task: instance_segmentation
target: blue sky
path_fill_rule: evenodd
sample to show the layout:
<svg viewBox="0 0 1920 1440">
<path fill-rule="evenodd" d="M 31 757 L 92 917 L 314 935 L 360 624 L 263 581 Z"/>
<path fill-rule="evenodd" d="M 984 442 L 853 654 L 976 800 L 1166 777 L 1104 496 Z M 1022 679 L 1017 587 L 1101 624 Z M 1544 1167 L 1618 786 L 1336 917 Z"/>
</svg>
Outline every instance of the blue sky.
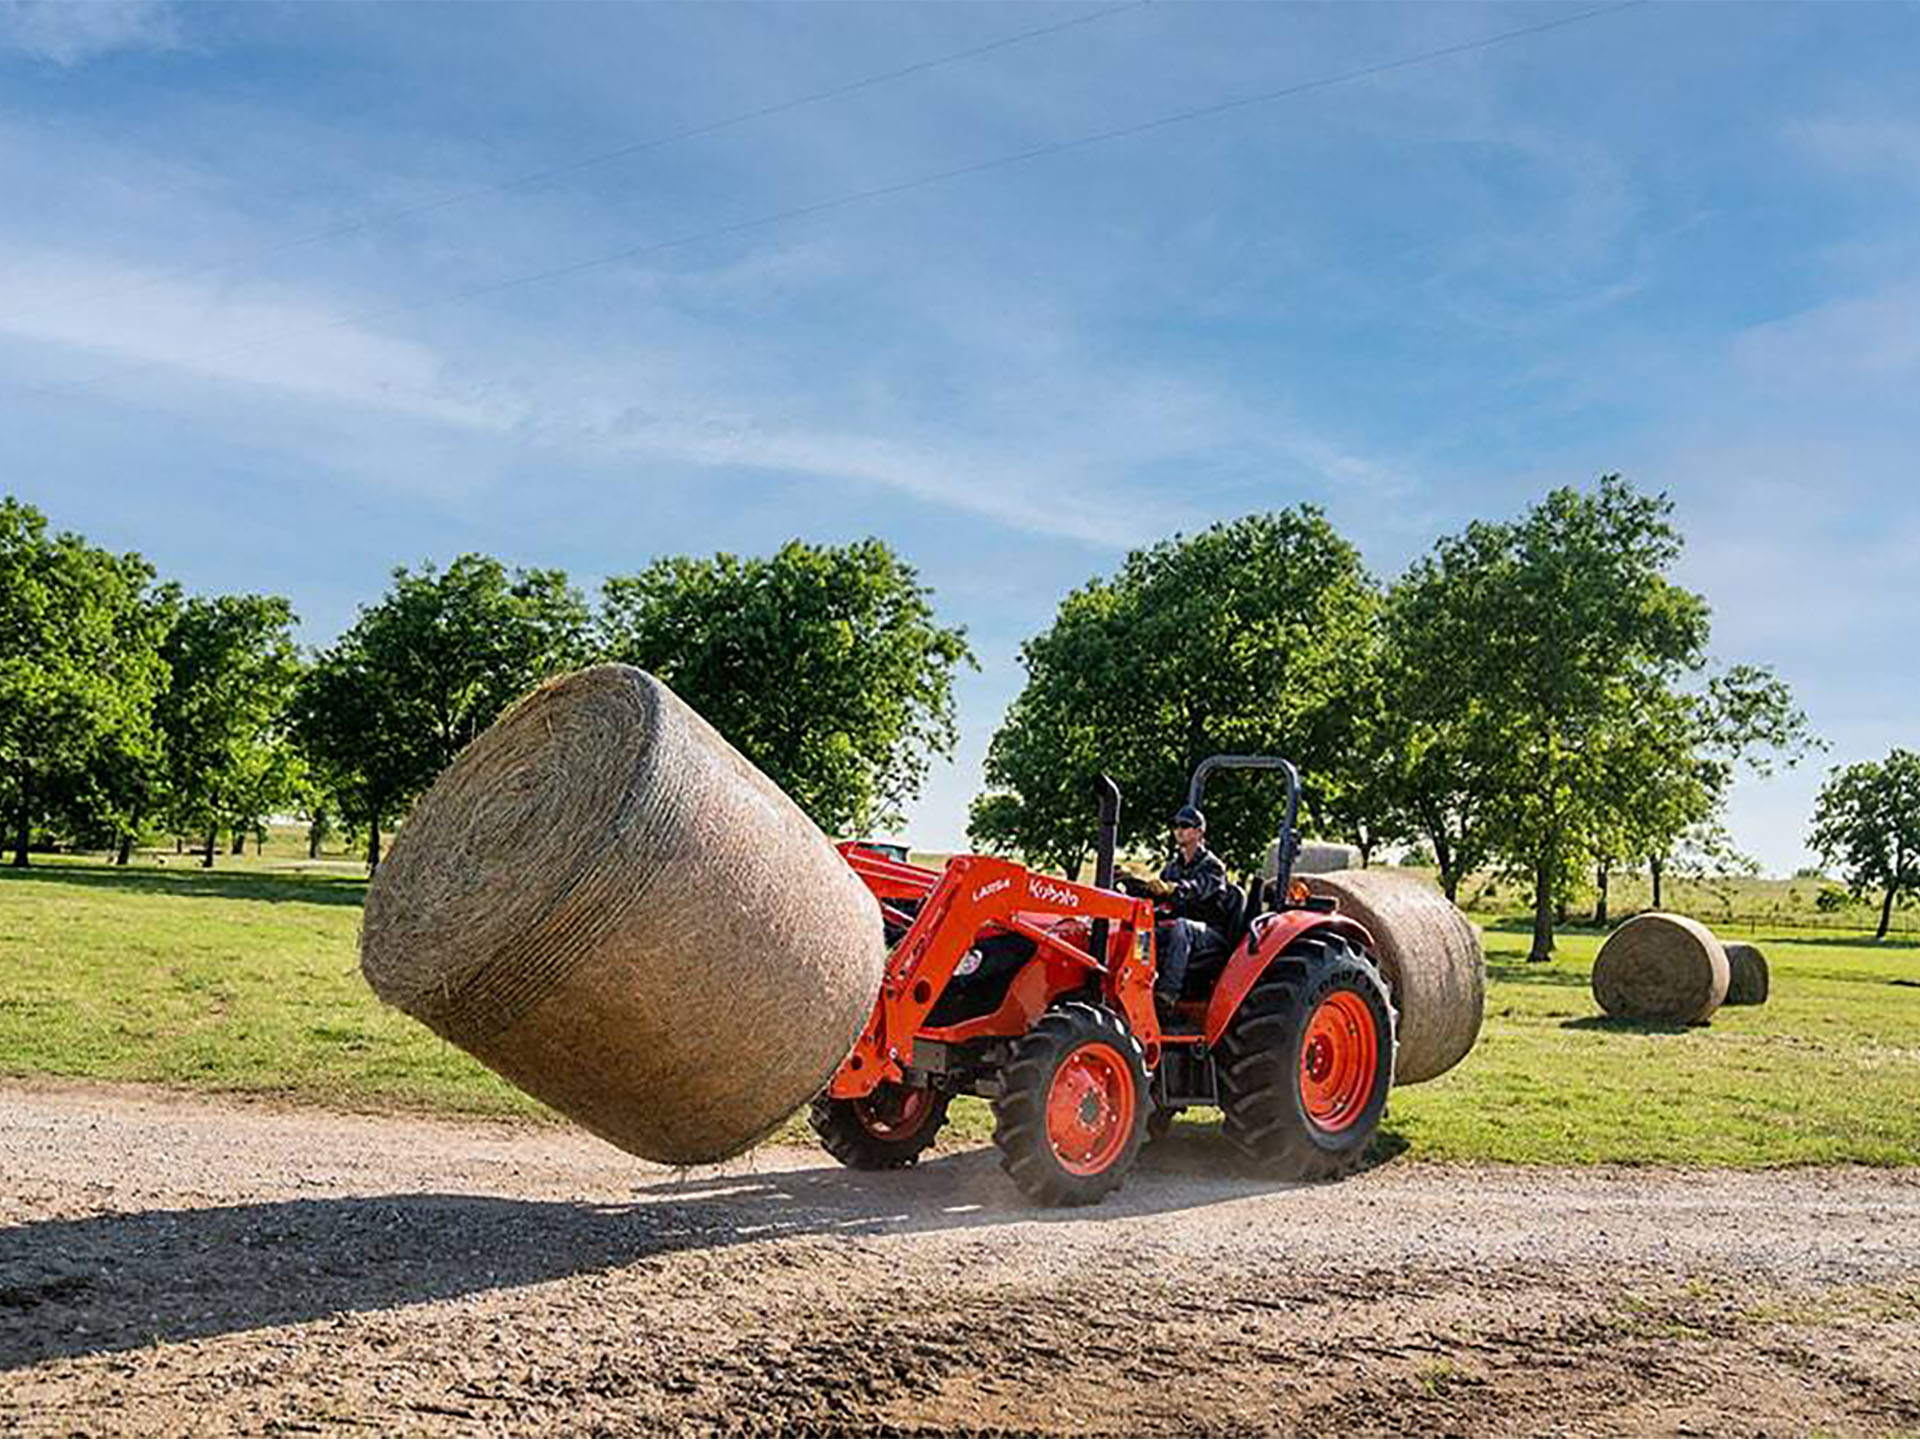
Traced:
<svg viewBox="0 0 1920 1440">
<path fill-rule="evenodd" d="M 1774 665 L 1834 750 L 1797 774 L 1740 784 L 1734 834 L 1772 869 L 1801 864 L 1805 819 L 1824 766 L 1919 742 L 1920 482 L 1920 6 L 1642 5 L 1371 76 L 746 229 L 742 222 L 1585 13 L 1584 6 L 1175 4 L 173 5 L 0 5 L 0 485 L 100 543 L 140 550 L 193 589 L 287 593 L 310 643 L 331 640 L 397 565 L 482 550 L 519 564 L 561 565 L 588 587 L 659 555 L 882 535 L 907 555 L 973 639 L 983 668 L 961 684 L 962 748 L 936 775 L 908 831 L 924 845 L 958 844 L 987 739 L 1020 680 L 1016 651 L 1069 591 L 1140 543 L 1255 509 L 1319 502 L 1383 577 L 1471 518 L 1513 515 L 1550 487 L 1617 470 L 1674 497 L 1689 544 L 1681 575 L 1714 605 L 1716 655 Z M 526 185 L 509 181 L 1048 27 L 1052 32 Z"/>
</svg>

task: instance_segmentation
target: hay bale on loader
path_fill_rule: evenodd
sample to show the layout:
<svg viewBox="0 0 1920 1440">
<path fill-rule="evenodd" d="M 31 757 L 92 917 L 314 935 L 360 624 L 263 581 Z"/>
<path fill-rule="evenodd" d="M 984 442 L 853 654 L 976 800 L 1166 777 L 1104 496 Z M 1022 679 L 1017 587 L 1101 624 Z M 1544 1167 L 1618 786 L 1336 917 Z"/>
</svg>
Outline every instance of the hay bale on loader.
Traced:
<svg viewBox="0 0 1920 1440">
<path fill-rule="evenodd" d="M 1731 1006 L 1754 1006 L 1766 1004 L 1769 994 L 1769 969 L 1763 954 L 1756 946 L 1745 942 L 1721 942 L 1729 967 L 1729 982 L 1724 1004 Z"/>
<path fill-rule="evenodd" d="M 604 665 L 550 681 L 517 704 L 460 755 L 415 808 L 368 891 L 361 968 L 375 991 L 528 1092 L 619 1147 L 668 1164 L 712 1162 L 750 1147 L 828 1082 L 868 1017 L 886 960 L 878 905 L 822 834 L 785 794 L 655 677 L 632 667 Z"/>
<path fill-rule="evenodd" d="M 1704 1023 L 1727 997 L 1730 970 L 1724 949 L 1706 926 L 1684 915 L 1650 912 L 1631 918 L 1612 932 L 1600 948 L 1592 973 L 1592 993 L 1603 1011 L 1616 1017 L 1679 1024 Z"/>
<path fill-rule="evenodd" d="M 1484 956 L 1479 931 L 1450 901 L 1420 879 L 1394 871 L 1355 870 L 1300 877 L 1312 895 L 1335 897 L 1341 911 L 1362 923 L 1376 940 L 1383 974 L 1399 1015 L 1395 1083 L 1402 1085 L 1433 1079 L 1458 1063 L 1473 1048 L 1482 1024 L 1485 996 Z"/>
</svg>

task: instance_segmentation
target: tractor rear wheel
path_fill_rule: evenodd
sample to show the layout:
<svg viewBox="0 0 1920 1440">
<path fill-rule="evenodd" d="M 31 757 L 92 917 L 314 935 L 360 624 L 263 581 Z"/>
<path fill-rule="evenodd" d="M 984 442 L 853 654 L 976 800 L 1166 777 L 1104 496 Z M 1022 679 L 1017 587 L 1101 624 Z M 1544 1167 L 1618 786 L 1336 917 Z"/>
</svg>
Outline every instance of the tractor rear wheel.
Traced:
<svg viewBox="0 0 1920 1440">
<path fill-rule="evenodd" d="M 1119 1186 L 1140 1150 L 1149 1105 L 1143 1048 L 1119 1016 L 1105 1007 L 1074 1000 L 1054 1007 L 1014 1045 L 993 1104 L 1002 1168 L 1028 1196 L 1046 1205 L 1078 1205 L 1094 1203 Z"/>
<path fill-rule="evenodd" d="M 933 1141 L 945 1121 L 951 1097 L 927 1087 L 909 1087 L 886 1081 L 867 1096 L 850 1099 L 820 1095 L 811 1104 L 808 1120 L 827 1152 L 846 1166 L 861 1170 L 895 1169 L 914 1164 Z"/>
<path fill-rule="evenodd" d="M 1379 970 L 1360 948 L 1340 935 L 1323 932 L 1300 937 L 1277 956 L 1247 995 L 1222 1038 L 1219 1059 L 1219 1084 L 1226 1139 L 1261 1173 L 1284 1179 L 1325 1180 L 1357 1169 L 1384 1112 L 1394 1064 L 1395 1016 Z"/>
</svg>

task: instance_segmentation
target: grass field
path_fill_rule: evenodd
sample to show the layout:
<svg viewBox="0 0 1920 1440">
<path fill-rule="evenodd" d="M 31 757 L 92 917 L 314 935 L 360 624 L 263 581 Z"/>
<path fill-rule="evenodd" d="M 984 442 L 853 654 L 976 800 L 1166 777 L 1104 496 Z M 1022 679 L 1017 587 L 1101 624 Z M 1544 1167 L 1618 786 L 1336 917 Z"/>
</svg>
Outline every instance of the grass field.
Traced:
<svg viewBox="0 0 1920 1440">
<path fill-rule="evenodd" d="M 262 858 L 223 859 L 212 873 L 171 857 L 120 870 L 95 863 L 41 858 L 29 872 L 0 871 L 0 1074 L 142 1081 L 364 1109 L 400 1107 L 474 1114 L 544 1116 L 541 1108 L 405 1017 L 380 1007 L 357 974 L 355 946 L 364 887 L 352 865 L 337 858 L 309 866 L 303 847 L 276 841 Z M 1810 1163 L 1920 1165 L 1920 946 L 1870 944 L 1857 935 L 1806 930 L 1760 935 L 1774 972 L 1774 996 L 1765 1008 L 1722 1009 L 1707 1028 L 1665 1030 L 1599 1018 L 1586 985 L 1599 934 L 1565 931 L 1553 964 L 1527 966 L 1524 925 L 1487 914 L 1490 985 L 1486 1027 L 1477 1050 L 1448 1077 L 1396 1093 L 1380 1144 L 1385 1151 L 1454 1162 L 1707 1164 L 1755 1167 Z M 955 1140 L 985 1138 L 985 1107 L 968 1101 L 955 1110 Z"/>
</svg>

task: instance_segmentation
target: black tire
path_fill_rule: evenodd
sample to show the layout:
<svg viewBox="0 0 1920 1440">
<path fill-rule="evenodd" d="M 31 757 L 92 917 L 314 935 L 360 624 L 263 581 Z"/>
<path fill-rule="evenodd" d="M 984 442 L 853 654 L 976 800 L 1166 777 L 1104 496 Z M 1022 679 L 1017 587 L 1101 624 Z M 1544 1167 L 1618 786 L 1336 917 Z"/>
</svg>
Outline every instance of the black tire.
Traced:
<svg viewBox="0 0 1920 1440">
<path fill-rule="evenodd" d="M 1143 1048 L 1120 1017 L 1104 1007 L 1075 1000 L 1057 1005 L 1014 1045 L 993 1104 L 996 1123 L 994 1138 L 1003 1169 L 1027 1195 L 1045 1205 L 1068 1206 L 1094 1203 L 1118 1187 L 1139 1153 L 1150 1107 Z M 1054 1098 L 1056 1081 L 1071 1066 L 1073 1071 L 1060 1083 L 1072 1085 L 1097 1075 L 1111 1084 L 1111 1090 L 1093 1085 L 1079 1114 L 1087 1118 L 1090 1149 L 1076 1161 L 1073 1149 L 1081 1135 L 1056 1137 L 1049 1128 L 1049 1102 Z"/>
<path fill-rule="evenodd" d="M 1247 995 L 1222 1038 L 1219 1053 L 1219 1083 L 1226 1139 L 1253 1169 L 1272 1178 L 1312 1181 L 1338 1178 L 1358 1168 L 1383 1116 L 1393 1073 L 1396 1017 L 1386 987 L 1374 962 L 1357 946 L 1338 934 L 1322 932 L 1299 937 L 1275 959 Z M 1323 1004 L 1343 994 L 1356 998 L 1346 1003 L 1353 1014 L 1370 1016 L 1374 1027 L 1374 1072 L 1363 1094 L 1358 1081 L 1350 1093 L 1359 1110 L 1335 1128 L 1325 1128 L 1310 1112 L 1303 1091 L 1303 1054 L 1309 1022 Z"/>
<path fill-rule="evenodd" d="M 870 1095 L 856 1099 L 836 1098 L 823 1094 L 815 1098 L 809 1110 L 809 1122 L 827 1152 L 844 1165 L 857 1170 L 896 1169 L 912 1165 L 933 1142 L 946 1119 L 951 1097 L 941 1091 L 905 1087 L 886 1081 Z M 908 1129 L 901 1124 L 911 1106 L 926 1106 L 917 1124 Z"/>
</svg>

